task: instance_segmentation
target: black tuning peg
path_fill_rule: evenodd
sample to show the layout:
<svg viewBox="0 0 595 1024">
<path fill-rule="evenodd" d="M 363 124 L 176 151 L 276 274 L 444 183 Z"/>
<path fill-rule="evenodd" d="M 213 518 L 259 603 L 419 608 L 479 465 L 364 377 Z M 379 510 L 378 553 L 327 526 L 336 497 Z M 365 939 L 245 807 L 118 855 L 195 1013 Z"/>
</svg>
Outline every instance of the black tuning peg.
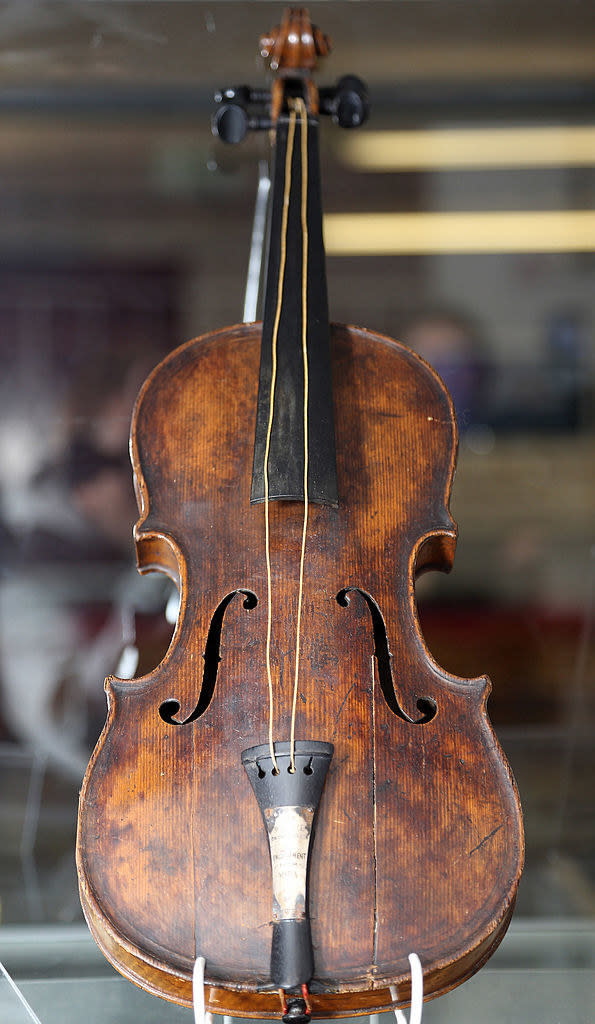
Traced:
<svg viewBox="0 0 595 1024">
<path fill-rule="evenodd" d="M 272 123 L 270 118 L 250 115 L 246 108 L 252 104 L 264 105 L 270 101 L 270 93 L 263 89 L 253 89 L 248 86 L 242 85 L 220 90 L 215 94 L 215 101 L 220 104 L 212 118 L 211 125 L 213 134 L 219 137 L 222 141 L 232 144 L 241 142 L 249 130 L 265 130 L 271 127 Z"/>
<path fill-rule="evenodd" d="M 364 82 L 356 76 L 348 75 L 340 79 L 336 86 L 331 88 L 324 88 L 320 90 L 320 108 L 322 113 L 330 114 L 334 122 L 340 126 L 347 129 L 360 127 L 367 119 L 369 114 L 369 102 L 367 88 Z"/>
<path fill-rule="evenodd" d="M 212 117 L 211 125 L 213 134 L 219 137 L 222 141 L 232 144 L 242 142 L 247 132 L 249 119 L 245 108 L 238 103 L 230 102 L 222 102 Z"/>
</svg>

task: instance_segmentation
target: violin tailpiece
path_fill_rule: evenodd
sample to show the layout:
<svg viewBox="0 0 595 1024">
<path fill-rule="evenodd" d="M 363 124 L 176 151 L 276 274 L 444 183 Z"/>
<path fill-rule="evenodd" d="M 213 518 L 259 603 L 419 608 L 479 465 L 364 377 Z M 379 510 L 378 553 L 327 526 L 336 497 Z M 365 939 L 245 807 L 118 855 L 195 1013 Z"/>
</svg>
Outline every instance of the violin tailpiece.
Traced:
<svg viewBox="0 0 595 1024">
<path fill-rule="evenodd" d="M 242 752 L 242 761 L 256 797 L 264 822 L 268 839 L 272 873 L 273 907 L 273 928 L 270 971 L 272 981 L 277 988 L 288 990 L 307 984 L 314 973 L 312 945 L 307 903 L 307 875 L 314 821 L 334 748 L 332 744 L 316 741 L 308 742 L 295 742 L 295 771 L 291 771 L 290 743 L 275 744 L 276 772 L 269 745 L 254 746 Z"/>
</svg>

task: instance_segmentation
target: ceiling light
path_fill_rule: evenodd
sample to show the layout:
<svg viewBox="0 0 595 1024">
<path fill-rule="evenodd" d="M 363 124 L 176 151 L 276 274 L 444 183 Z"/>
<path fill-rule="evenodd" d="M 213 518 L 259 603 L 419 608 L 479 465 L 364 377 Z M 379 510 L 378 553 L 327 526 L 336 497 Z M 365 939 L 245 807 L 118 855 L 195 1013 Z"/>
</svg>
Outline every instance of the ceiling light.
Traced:
<svg viewBox="0 0 595 1024">
<path fill-rule="evenodd" d="M 595 211 L 554 211 L 402 213 L 369 213 L 327 214 L 324 218 L 325 247 L 328 255 L 457 253 L 568 252 L 589 252 L 595 250 Z"/>
<path fill-rule="evenodd" d="M 456 168 L 485 168 L 563 166 L 595 166 L 595 128 L 591 126 L 527 126 L 502 128 L 475 128 L 381 131 L 368 131 L 342 139 L 340 153 L 345 162 L 362 171 L 384 171 L 440 170 Z"/>
</svg>

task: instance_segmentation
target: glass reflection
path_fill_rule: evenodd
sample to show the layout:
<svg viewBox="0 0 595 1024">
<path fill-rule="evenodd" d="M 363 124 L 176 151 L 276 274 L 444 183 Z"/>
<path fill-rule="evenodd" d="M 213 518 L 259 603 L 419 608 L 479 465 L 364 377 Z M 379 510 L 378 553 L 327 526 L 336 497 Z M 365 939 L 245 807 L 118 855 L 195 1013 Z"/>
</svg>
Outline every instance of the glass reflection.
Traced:
<svg viewBox="0 0 595 1024">
<path fill-rule="evenodd" d="M 33 24 L 12 28 L 14 48 L 1 66 L 18 97 L 2 99 L 0 270 L 0 556 L 0 923 L 7 925 L 81 922 L 73 859 L 77 796 L 82 774 L 105 717 L 104 676 L 142 673 L 159 662 L 170 640 L 175 610 L 170 583 L 136 573 L 131 531 L 137 515 L 127 451 L 130 416 L 138 387 L 153 365 L 184 339 L 240 319 L 261 139 L 249 139 L 241 151 L 220 151 L 209 135 L 210 95 L 262 27 L 262 5 L 244 5 L 241 33 L 230 22 L 237 5 L 139 5 L 119 23 L 104 24 L 105 5 L 99 4 L 92 34 L 77 12 L 47 11 L 51 24 L 42 47 Z M 353 238 L 349 254 L 328 259 L 332 317 L 400 337 L 437 368 L 453 394 L 462 438 L 452 508 L 461 530 L 452 577 L 424 576 L 417 587 L 422 626 L 432 653 L 444 667 L 465 676 L 488 673 L 494 682 L 489 710 L 519 784 L 526 819 L 527 861 L 516 920 L 553 938 L 546 954 L 532 931 L 521 954 L 552 966 L 553 950 L 566 950 L 570 964 L 592 962 L 588 936 L 572 943 L 563 923 L 592 917 L 595 905 L 592 813 L 589 798 L 594 789 L 592 616 L 593 568 L 593 251 L 360 254 Z M 333 4 L 327 6 L 338 53 L 355 35 L 378 110 L 373 128 L 380 166 L 357 166 L 330 133 L 323 152 L 326 207 L 331 214 L 589 210 L 595 190 L 593 161 L 453 168 L 401 160 L 397 170 L 382 155 L 382 130 L 441 129 L 578 125 L 585 118 L 584 41 L 558 42 L 568 22 L 560 6 L 527 4 L 516 12 L 537 61 L 558 45 L 563 78 L 531 83 L 495 5 L 483 5 L 479 21 L 465 27 L 478 49 L 464 45 L 462 26 L 441 21 L 448 5 L 435 4 L 422 24 L 417 5 Z M 524 85 L 493 81 L 505 46 L 509 65 Z M 493 28 L 495 63 L 482 65 L 486 20 Z M 413 66 L 420 39 L 428 39 L 427 70 Z M 381 39 L 372 52 L 368 40 L 370 24 Z"/>
</svg>

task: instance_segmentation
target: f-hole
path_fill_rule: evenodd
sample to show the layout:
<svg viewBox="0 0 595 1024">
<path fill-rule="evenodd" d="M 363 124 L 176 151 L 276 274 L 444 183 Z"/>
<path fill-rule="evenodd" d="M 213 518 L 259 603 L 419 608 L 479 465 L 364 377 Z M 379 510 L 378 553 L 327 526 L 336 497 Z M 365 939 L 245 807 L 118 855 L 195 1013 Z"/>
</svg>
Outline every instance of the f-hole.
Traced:
<svg viewBox="0 0 595 1024">
<path fill-rule="evenodd" d="M 239 589 L 226 595 L 218 605 L 212 617 L 203 656 L 204 664 L 202 683 L 198 700 L 195 708 L 187 718 L 181 721 L 174 717 L 180 711 L 180 702 L 172 697 L 164 701 L 159 707 L 159 714 L 163 721 L 171 725 L 187 725 L 199 718 L 207 709 L 212 699 L 215 688 L 219 664 L 221 660 L 220 653 L 221 632 L 226 609 L 235 596 L 240 594 L 244 595 L 243 608 L 250 610 L 258 604 L 256 595 L 249 590 Z"/>
<path fill-rule="evenodd" d="M 337 603 L 343 607 L 348 607 L 350 603 L 349 593 L 355 592 L 363 598 L 369 609 L 372 621 L 375 648 L 374 653 L 377 662 L 379 681 L 384 698 L 390 710 L 397 716 L 409 724 L 422 725 L 432 720 L 437 712 L 437 706 L 434 700 L 428 697 L 419 697 L 416 701 L 416 707 L 421 714 L 419 718 L 412 718 L 401 708 L 396 695 L 392 674 L 391 659 L 385 623 L 379 607 L 370 594 L 357 587 L 349 587 L 341 590 L 336 596 Z"/>
</svg>

